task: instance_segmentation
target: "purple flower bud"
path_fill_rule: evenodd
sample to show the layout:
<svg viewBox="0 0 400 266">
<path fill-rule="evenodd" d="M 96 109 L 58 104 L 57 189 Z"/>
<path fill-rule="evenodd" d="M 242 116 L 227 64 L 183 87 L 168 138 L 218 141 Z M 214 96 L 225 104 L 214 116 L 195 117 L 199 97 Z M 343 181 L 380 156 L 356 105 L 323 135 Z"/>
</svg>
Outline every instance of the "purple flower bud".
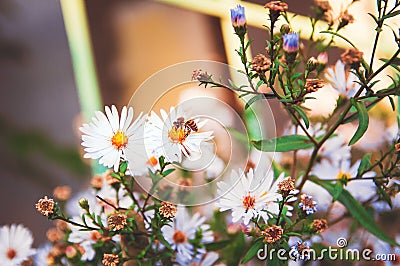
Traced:
<svg viewBox="0 0 400 266">
<path fill-rule="evenodd" d="M 283 50 L 288 53 L 294 53 L 298 51 L 299 47 L 299 34 L 294 32 L 286 34 L 283 37 Z"/>
<path fill-rule="evenodd" d="M 244 27 L 246 24 L 245 10 L 243 6 L 239 5 L 235 8 L 231 9 L 231 19 L 233 27 L 237 28 L 240 27 Z"/>
</svg>

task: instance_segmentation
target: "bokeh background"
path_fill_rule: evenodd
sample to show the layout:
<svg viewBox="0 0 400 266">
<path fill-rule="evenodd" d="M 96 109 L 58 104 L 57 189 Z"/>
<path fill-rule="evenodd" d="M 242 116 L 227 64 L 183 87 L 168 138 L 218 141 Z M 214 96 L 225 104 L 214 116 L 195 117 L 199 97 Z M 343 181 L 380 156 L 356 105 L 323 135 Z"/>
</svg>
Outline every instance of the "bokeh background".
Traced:
<svg viewBox="0 0 400 266">
<path fill-rule="evenodd" d="M 54 188 L 59 185 L 69 185 L 75 193 L 88 185 L 91 175 L 90 163 L 81 159 L 80 139 L 77 129 L 82 121 L 81 110 L 60 2 L 36 0 L 0 0 L 0 157 L 1 177 L 0 196 L 1 207 L 0 224 L 22 223 L 33 231 L 36 247 L 45 240 L 45 231 L 52 225 L 34 209 L 35 202 L 43 195 L 51 195 Z M 114 104 L 120 107 L 127 104 L 134 91 L 147 78 L 156 72 L 175 63 L 191 60 L 212 60 L 229 63 L 229 41 L 224 34 L 223 25 L 219 17 L 179 7 L 179 4 L 167 4 L 162 1 L 136 0 L 86 0 L 85 5 L 102 104 L 107 105 Z M 366 16 L 366 10 L 373 9 L 374 1 L 363 1 L 355 7 L 356 24 L 348 26 L 356 40 L 362 33 L 360 25 L 366 29 L 371 22 Z M 253 55 L 265 51 L 264 43 L 267 33 L 259 28 L 249 27 L 249 38 L 258 40 L 253 45 Z M 311 14 L 310 6 L 311 0 L 288 0 L 289 10 L 306 16 Z M 218 95 L 233 106 L 238 105 L 233 94 Z M 336 47 L 330 54 L 330 63 L 334 63 L 342 50 Z M 232 8 L 236 2 L 219 0 Z M 371 42 L 367 36 L 361 41 L 365 46 Z M 211 14 L 216 7 L 210 5 L 206 8 Z M 247 1 L 262 5 L 265 1 Z M 275 115 L 282 121 L 280 114 L 279 109 Z M 282 122 L 277 128 L 282 131 Z M 229 19 L 229 9 L 225 11 Z M 266 11 L 263 19 L 267 21 Z"/>
</svg>

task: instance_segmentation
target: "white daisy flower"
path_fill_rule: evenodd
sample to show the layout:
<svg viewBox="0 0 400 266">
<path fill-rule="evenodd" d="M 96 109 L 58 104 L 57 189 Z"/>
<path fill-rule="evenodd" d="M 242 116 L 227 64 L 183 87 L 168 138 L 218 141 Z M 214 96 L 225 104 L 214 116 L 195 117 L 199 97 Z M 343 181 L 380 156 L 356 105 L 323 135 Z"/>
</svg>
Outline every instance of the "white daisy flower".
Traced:
<svg viewBox="0 0 400 266">
<path fill-rule="evenodd" d="M 179 205 L 178 210 L 173 222 L 166 226 L 162 227 L 162 232 L 165 239 L 170 243 L 172 248 L 177 251 L 176 256 L 176 260 L 182 265 L 187 265 L 192 259 L 203 256 L 206 252 L 205 248 L 196 248 L 197 254 L 194 253 L 194 246 L 188 241 L 195 239 L 196 232 L 200 230 L 202 231 L 202 236 L 201 243 L 209 243 L 214 241 L 213 233 L 210 229 L 209 225 L 204 223 L 206 219 L 205 217 L 201 217 L 199 213 L 197 213 L 190 217 L 189 214 L 185 208 Z"/>
<path fill-rule="evenodd" d="M 107 105 L 105 108 L 105 114 L 99 111 L 96 112 L 96 117 L 93 117 L 92 122 L 88 124 L 84 124 L 80 129 L 84 134 L 82 136 L 82 144 L 85 148 L 85 153 L 84 158 L 99 159 L 99 163 L 108 167 L 113 167 L 114 171 L 118 171 L 119 165 L 121 158 L 129 160 L 129 165 L 132 169 L 134 173 L 143 173 L 146 160 L 143 141 L 143 129 L 145 118 L 141 113 L 138 118 L 133 121 L 133 108 L 124 106 L 120 117 L 116 108 L 113 104 L 110 109 Z"/>
<path fill-rule="evenodd" d="M 334 89 L 339 92 L 339 94 L 343 96 L 350 97 L 354 96 L 357 91 L 361 86 L 355 82 L 357 78 L 353 73 L 346 71 L 344 63 L 340 60 L 338 60 L 335 66 L 328 68 L 325 77 L 327 81 L 329 86 L 330 86 Z"/>
<path fill-rule="evenodd" d="M 170 107 L 170 112 L 168 115 L 162 108 L 160 111 L 161 119 L 153 110 L 148 118 L 148 122 L 145 129 L 146 133 L 146 137 L 145 141 L 147 150 L 152 154 L 156 155 L 156 157 L 164 156 L 167 161 L 182 163 L 182 154 L 189 158 L 194 155 L 199 155 L 201 152 L 200 146 L 203 141 L 207 141 L 213 138 L 213 131 L 202 132 L 198 132 L 199 129 L 205 125 L 206 121 L 199 122 L 199 119 L 191 119 L 179 108 Z"/>
<path fill-rule="evenodd" d="M 6 225 L 0 227 L 0 261 L 2 266 L 12 266 L 19 265 L 37 252 L 31 247 L 33 242 L 33 238 L 31 232 L 22 225 L 11 224 L 10 226 Z"/>
<path fill-rule="evenodd" d="M 322 160 L 320 163 L 315 165 L 311 173 L 315 175 L 321 179 L 340 179 L 344 176 L 348 179 L 354 178 L 357 176 L 357 172 L 361 162 L 360 160 L 356 161 L 352 167 L 349 160 L 342 160 L 337 164 L 333 164 L 327 160 Z M 348 191 L 358 200 L 363 202 L 368 200 L 372 197 L 376 187 L 372 179 L 367 179 L 359 179 L 361 180 L 349 181 L 345 188 Z M 319 204 L 319 206 L 324 205 L 330 205 L 332 198 L 326 190 L 322 189 L 318 186 L 314 186 L 307 182 L 303 190 L 307 193 L 309 193 L 314 196 Z M 371 171 L 364 174 L 365 177 L 373 177 L 377 174 Z"/>
<path fill-rule="evenodd" d="M 246 174 L 241 170 L 239 175 L 238 173 L 232 170 L 231 179 L 227 182 L 222 181 L 217 183 L 217 193 L 220 197 L 218 204 L 221 212 L 228 210 L 232 210 L 232 222 L 236 222 L 243 218 L 244 224 L 247 225 L 252 218 L 256 218 L 262 216 L 264 220 L 268 220 L 268 212 L 276 214 L 279 212 L 278 200 L 282 200 L 282 196 L 278 193 L 278 183 L 282 181 L 284 177 L 282 173 L 273 184 L 274 177 L 272 171 L 269 171 L 267 175 L 254 174 L 252 169 Z"/>
<path fill-rule="evenodd" d="M 215 264 L 215 263 L 219 258 L 219 257 L 218 253 L 214 252 L 209 252 L 200 258 L 196 258 L 189 262 L 181 261 L 177 261 L 180 265 L 197 266 L 211 266 Z"/>
</svg>

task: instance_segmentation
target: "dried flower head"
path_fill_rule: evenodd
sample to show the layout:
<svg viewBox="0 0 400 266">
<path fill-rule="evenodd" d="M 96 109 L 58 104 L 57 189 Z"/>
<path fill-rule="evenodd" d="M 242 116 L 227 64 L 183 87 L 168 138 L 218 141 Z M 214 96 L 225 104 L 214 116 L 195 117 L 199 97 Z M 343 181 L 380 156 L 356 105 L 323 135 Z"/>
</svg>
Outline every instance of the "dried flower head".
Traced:
<svg viewBox="0 0 400 266">
<path fill-rule="evenodd" d="M 264 7 L 270 11 L 269 16 L 272 23 L 273 21 L 273 23 L 277 20 L 281 13 L 282 12 L 286 12 L 284 11 L 288 10 L 288 6 L 286 3 L 279 1 L 271 1 L 271 2 L 266 3 Z"/>
<path fill-rule="evenodd" d="M 258 55 L 254 57 L 252 61 L 252 65 L 251 65 L 253 70 L 259 73 L 264 73 L 270 69 L 271 63 L 270 59 L 266 57 L 266 56 L 262 54 L 258 54 Z"/>
<path fill-rule="evenodd" d="M 396 143 L 395 146 L 395 150 L 398 152 L 400 152 L 400 142 L 398 143 Z"/>
<path fill-rule="evenodd" d="M 363 56 L 363 52 L 360 51 L 356 48 L 350 48 L 345 51 L 345 52 L 341 54 L 341 61 L 346 65 L 351 67 L 352 68 L 358 68 L 362 60 Z"/>
<path fill-rule="evenodd" d="M 91 186 L 96 189 L 101 189 L 103 185 L 103 181 L 104 182 L 102 177 L 97 175 L 95 176 L 93 176 L 91 180 Z"/>
<path fill-rule="evenodd" d="M 71 196 L 71 188 L 68 186 L 57 186 L 53 191 L 53 196 L 58 199 L 62 201 L 64 201 L 68 200 Z"/>
<path fill-rule="evenodd" d="M 64 233 L 57 228 L 51 228 L 46 231 L 46 236 L 49 241 L 54 243 L 62 239 L 64 235 Z"/>
<path fill-rule="evenodd" d="M 303 193 L 300 197 L 300 202 L 298 206 L 301 210 L 302 210 L 308 215 L 312 214 L 317 211 L 317 204 L 312 198 L 312 196 L 304 194 Z"/>
<path fill-rule="evenodd" d="M 286 193 L 287 193 L 294 190 L 295 189 L 294 184 L 294 178 L 290 177 L 289 177 L 278 183 L 278 187 L 279 191 Z"/>
<path fill-rule="evenodd" d="M 315 7 L 316 5 L 322 12 L 326 12 L 332 10 L 332 8 L 328 0 L 314 0 Z"/>
<path fill-rule="evenodd" d="M 68 223 L 62 220 L 57 220 L 56 222 L 56 226 L 58 230 L 63 231 L 67 230 L 68 228 L 69 230 L 69 226 Z"/>
<path fill-rule="evenodd" d="M 41 199 L 37 202 L 35 206 L 38 211 L 45 216 L 48 216 L 54 212 L 54 200 L 45 196 L 45 197 Z"/>
<path fill-rule="evenodd" d="M 105 178 L 107 182 L 107 184 L 112 186 L 113 185 L 121 182 L 119 181 L 121 180 L 119 180 L 110 174 L 114 173 L 110 170 L 107 170 L 105 173 Z"/>
<path fill-rule="evenodd" d="M 339 21 L 339 25 L 338 27 L 339 29 L 345 27 L 345 26 L 354 22 L 354 17 L 346 11 L 341 15 L 341 17 L 339 19 L 340 23 Z"/>
<path fill-rule="evenodd" d="M 163 217 L 168 218 L 173 218 L 175 215 L 177 211 L 177 207 L 173 204 L 169 202 L 161 202 L 161 207 L 159 208 L 159 212 Z"/>
<path fill-rule="evenodd" d="M 196 80 L 200 82 L 204 82 L 210 80 L 211 77 L 212 76 L 207 73 L 208 72 L 204 72 L 200 69 L 198 69 L 193 71 L 191 80 L 194 81 Z"/>
<path fill-rule="evenodd" d="M 118 231 L 118 230 L 122 230 L 127 224 L 127 217 L 125 214 L 119 213 L 114 213 L 108 217 L 108 223 L 111 229 L 112 228 L 113 228 Z"/>
<path fill-rule="evenodd" d="M 320 79 L 306 79 L 306 83 L 305 86 L 308 93 L 319 91 L 317 90 L 321 88 L 324 86 L 324 81 Z"/>
<path fill-rule="evenodd" d="M 313 226 L 314 230 L 318 233 L 322 233 L 323 232 L 328 228 L 328 224 L 326 219 L 315 219 L 313 222 Z"/>
<path fill-rule="evenodd" d="M 264 7 L 265 8 L 269 9 L 272 12 L 284 12 L 288 10 L 288 4 L 284 2 L 280 1 L 272 1 L 267 3 L 266 3 Z"/>
<path fill-rule="evenodd" d="M 34 261 L 32 257 L 29 257 L 29 258 L 23 261 L 20 265 L 21 266 L 32 266 L 34 265 Z"/>
<path fill-rule="evenodd" d="M 264 236 L 264 242 L 269 243 L 274 243 L 280 239 L 281 239 L 283 232 L 283 228 L 282 230 L 281 226 L 273 225 L 272 226 L 268 226 L 265 230 L 261 232 L 261 235 Z"/>
<path fill-rule="evenodd" d="M 304 242 L 300 241 L 296 241 L 298 242 L 293 246 L 291 248 L 291 254 L 297 259 L 305 260 L 309 259 L 310 255 L 310 248 L 308 244 Z"/>
<path fill-rule="evenodd" d="M 119 261 L 119 256 L 114 254 L 104 254 L 102 262 L 105 266 L 117 266 L 119 264 L 120 260 Z"/>
<path fill-rule="evenodd" d="M 188 188 L 192 186 L 192 180 L 188 178 L 181 178 L 178 182 L 179 190 L 184 191 L 188 189 Z"/>
</svg>

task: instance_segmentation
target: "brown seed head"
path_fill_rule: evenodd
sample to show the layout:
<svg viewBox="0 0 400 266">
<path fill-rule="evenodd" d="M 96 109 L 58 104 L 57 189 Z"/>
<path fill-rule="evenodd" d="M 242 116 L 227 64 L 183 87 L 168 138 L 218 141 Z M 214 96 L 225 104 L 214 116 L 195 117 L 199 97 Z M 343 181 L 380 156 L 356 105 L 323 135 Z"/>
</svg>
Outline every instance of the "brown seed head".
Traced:
<svg viewBox="0 0 400 266">
<path fill-rule="evenodd" d="M 354 17 L 346 11 L 341 15 L 341 17 L 339 19 L 340 23 L 339 21 L 339 28 L 341 28 L 345 26 L 354 22 Z"/>
<path fill-rule="evenodd" d="M 350 48 L 345 51 L 345 52 L 341 54 L 341 61 L 352 68 L 358 68 L 362 60 L 363 56 L 363 52 L 360 51 L 356 48 Z"/>
<path fill-rule="evenodd" d="M 104 254 L 102 262 L 105 266 L 116 266 L 118 265 L 120 261 L 119 260 L 119 256 L 114 254 Z"/>
<path fill-rule="evenodd" d="M 326 219 L 315 219 L 313 222 L 313 226 L 314 230 L 318 233 L 322 233 L 323 232 L 328 228 L 328 224 Z"/>
<path fill-rule="evenodd" d="M 321 88 L 324 86 L 324 81 L 320 79 L 306 79 L 306 83 L 305 86 L 308 93 L 319 91 L 317 90 Z"/>
<path fill-rule="evenodd" d="M 91 186 L 96 189 L 101 189 L 103 185 L 103 178 L 101 176 L 95 175 L 97 176 L 93 176 L 91 180 Z"/>
<path fill-rule="evenodd" d="M 119 213 L 115 213 L 108 217 L 108 225 L 112 228 L 113 228 L 118 231 L 119 230 L 123 229 L 127 223 L 127 217 L 125 214 Z"/>
<path fill-rule="evenodd" d="M 257 72 L 260 73 L 264 73 L 269 70 L 270 66 L 271 66 L 271 62 L 269 58 L 262 54 L 259 54 L 253 58 L 252 63 L 252 69 Z"/>
<path fill-rule="evenodd" d="M 57 228 L 51 228 L 47 230 L 46 235 L 47 239 L 51 242 L 56 242 L 62 239 L 64 235 L 64 233 Z"/>
<path fill-rule="evenodd" d="M 328 0 L 314 0 L 314 2 L 315 6 L 316 6 L 322 10 L 320 11 L 326 12 L 332 10 L 332 8 Z"/>
<path fill-rule="evenodd" d="M 57 186 L 53 191 L 53 196 L 58 199 L 62 201 L 64 201 L 68 200 L 71 196 L 71 188 L 68 186 Z"/>
<path fill-rule="evenodd" d="M 267 3 L 266 3 L 264 7 L 265 8 L 269 9 L 272 12 L 283 12 L 288 10 L 288 4 L 284 2 L 280 1 L 272 1 Z"/>
<path fill-rule="evenodd" d="M 41 199 L 37 202 L 35 206 L 38 211 L 45 216 L 48 216 L 53 213 L 54 205 L 55 204 L 53 199 L 49 198 L 46 195 L 45 197 Z"/>
<path fill-rule="evenodd" d="M 295 189 L 294 186 L 294 179 L 290 177 L 289 177 L 278 183 L 278 189 L 282 192 L 288 193 L 289 192 Z"/>
<path fill-rule="evenodd" d="M 272 226 L 268 226 L 265 230 L 261 232 L 261 235 L 264 236 L 264 242 L 269 243 L 274 243 L 280 239 L 281 239 L 283 232 L 283 228 L 282 230 L 281 226 L 273 225 Z"/>
<path fill-rule="evenodd" d="M 398 143 L 396 143 L 395 146 L 395 150 L 398 152 L 400 152 L 400 142 Z"/>
<path fill-rule="evenodd" d="M 177 211 L 177 207 L 173 204 L 169 202 L 161 202 L 161 207 L 159 208 L 159 212 L 163 217 L 168 218 L 173 218 L 175 215 Z"/>
</svg>

